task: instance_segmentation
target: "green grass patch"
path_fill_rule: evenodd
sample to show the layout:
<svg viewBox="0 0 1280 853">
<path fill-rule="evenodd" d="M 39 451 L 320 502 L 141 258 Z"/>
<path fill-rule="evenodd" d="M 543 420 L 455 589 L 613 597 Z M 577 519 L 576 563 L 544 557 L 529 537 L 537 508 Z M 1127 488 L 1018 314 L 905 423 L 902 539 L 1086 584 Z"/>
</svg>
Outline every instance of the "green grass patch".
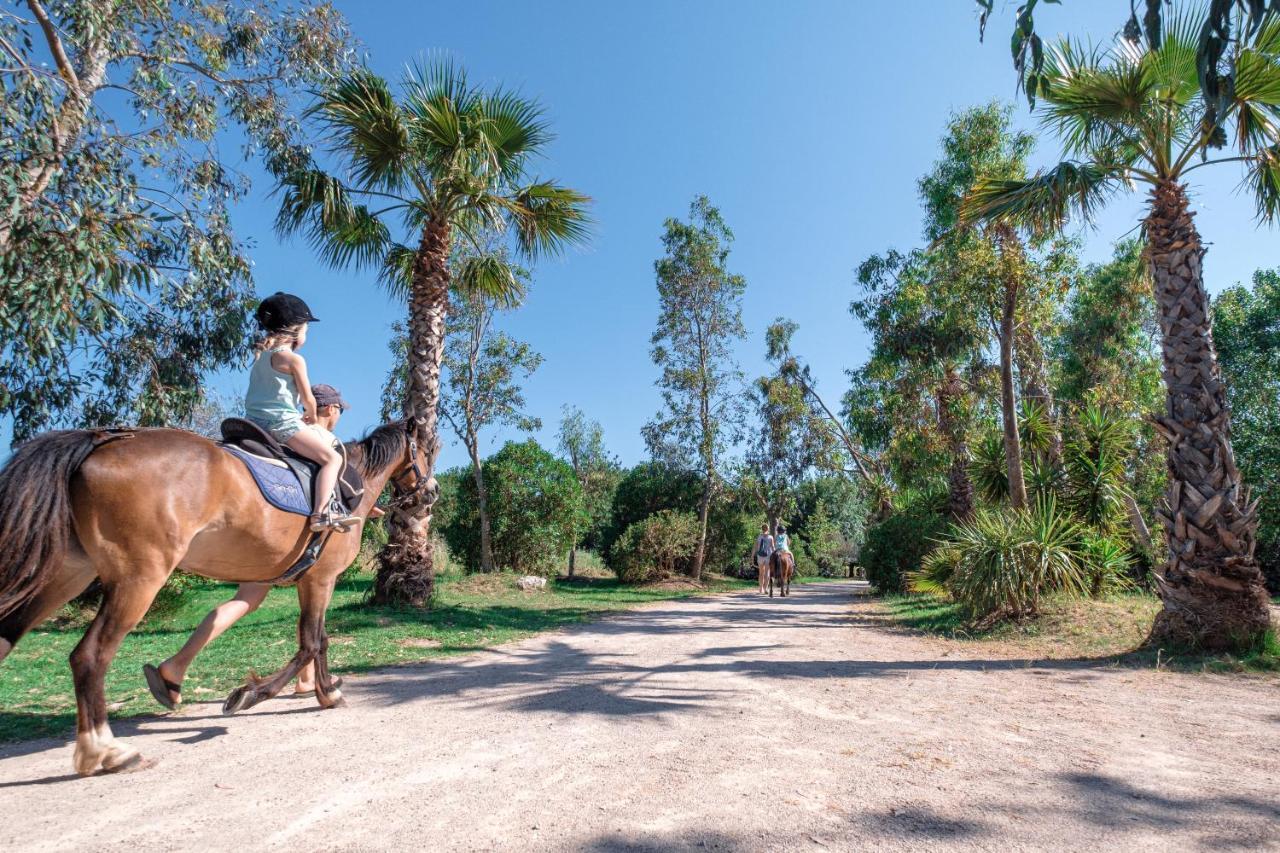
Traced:
<svg viewBox="0 0 1280 853">
<path fill-rule="evenodd" d="M 443 575 L 438 580 L 436 606 L 430 610 L 372 607 L 364 603 L 373 580 L 366 574 L 340 582 L 327 616 L 331 669 L 338 673 L 360 672 L 383 666 L 469 652 L 653 602 L 754 586 L 753 582 L 716 578 L 700 587 L 684 582 L 628 587 L 613 579 L 596 577 L 553 582 L 544 591 L 524 592 L 516 588 L 512 574 L 490 575 Z M 26 636 L 0 666 L 0 742 L 72 733 L 75 705 L 67 659 L 86 626 L 86 619 L 70 616 L 51 621 Z M 204 650 L 190 670 L 182 690 L 186 703 L 220 700 L 253 669 L 265 674 L 282 666 L 296 651 L 297 598 L 292 588 L 273 589 L 264 604 Z M 125 639 L 105 681 L 113 718 L 126 717 L 159 710 L 140 675 L 143 663 L 157 663 L 174 654 L 211 608 L 233 596 L 235 586 L 209 583 L 196 586 L 170 612 L 149 618 Z"/>
</svg>

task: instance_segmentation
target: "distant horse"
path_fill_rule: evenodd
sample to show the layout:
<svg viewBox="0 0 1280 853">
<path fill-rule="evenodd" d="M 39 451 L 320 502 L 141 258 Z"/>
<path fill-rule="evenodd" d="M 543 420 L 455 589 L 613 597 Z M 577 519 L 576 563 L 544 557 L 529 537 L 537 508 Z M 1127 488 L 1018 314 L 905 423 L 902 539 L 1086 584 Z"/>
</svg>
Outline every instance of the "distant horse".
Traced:
<svg viewBox="0 0 1280 853">
<path fill-rule="evenodd" d="M 784 597 L 788 596 L 791 582 L 794 572 L 794 555 L 789 551 L 776 551 L 770 559 L 771 561 L 769 583 L 769 595 L 773 598 L 773 593 L 775 578 L 777 579 L 780 595 Z"/>
<path fill-rule="evenodd" d="M 268 582 L 279 578 L 300 556 L 309 540 L 308 518 L 269 506 L 245 465 L 207 438 L 173 428 L 133 430 L 74 430 L 45 433 L 22 446 L 0 473 L 0 661 L 25 634 L 98 579 L 104 593 L 99 611 L 70 657 L 77 703 L 76 772 L 87 776 L 99 768 L 111 773 L 144 766 L 140 752 L 111 734 L 103 679 L 124 637 L 136 626 L 175 567 L 219 581 Z M 334 533 L 319 560 L 299 580 L 299 651 L 281 671 L 240 688 L 243 708 L 276 694 L 309 660 L 316 663 L 316 698 L 324 709 L 345 704 L 328 671 L 325 615 L 337 577 L 357 555 L 361 538 L 359 526 L 345 534 Z M 350 463 L 365 477 L 365 491 L 353 515 L 366 519 L 388 481 L 406 501 L 430 487 L 423 475 L 425 457 L 402 423 L 383 425 L 362 440 L 345 446 Z"/>
</svg>

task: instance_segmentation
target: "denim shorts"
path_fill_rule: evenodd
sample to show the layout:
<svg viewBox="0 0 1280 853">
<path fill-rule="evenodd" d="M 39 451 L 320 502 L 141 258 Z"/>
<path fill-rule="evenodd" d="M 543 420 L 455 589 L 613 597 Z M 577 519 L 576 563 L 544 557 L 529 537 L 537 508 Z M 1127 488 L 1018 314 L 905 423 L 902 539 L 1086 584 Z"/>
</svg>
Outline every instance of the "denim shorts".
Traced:
<svg viewBox="0 0 1280 853">
<path fill-rule="evenodd" d="M 291 417 L 283 416 L 275 419 L 248 418 L 253 422 L 267 431 L 281 444 L 285 444 L 305 426 L 300 416 Z"/>
</svg>

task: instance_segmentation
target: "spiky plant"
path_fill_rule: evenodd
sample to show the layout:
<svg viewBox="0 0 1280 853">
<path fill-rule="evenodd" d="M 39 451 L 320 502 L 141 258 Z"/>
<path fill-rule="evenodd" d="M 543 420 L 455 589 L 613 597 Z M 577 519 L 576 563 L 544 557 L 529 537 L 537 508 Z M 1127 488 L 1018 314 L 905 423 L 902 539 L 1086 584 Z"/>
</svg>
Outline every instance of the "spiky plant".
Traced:
<svg viewBox="0 0 1280 853">
<path fill-rule="evenodd" d="M 1280 15 L 1259 13 L 1254 27 L 1241 27 L 1213 67 L 1197 67 L 1197 43 L 1208 17 L 1205 7 L 1193 4 L 1170 16 L 1162 38 L 1154 48 L 1123 39 L 1107 50 L 1089 48 L 1067 38 L 1047 52 L 1036 86 L 1043 122 L 1062 139 L 1068 160 L 1027 180 L 987 180 L 976 186 L 964 205 L 964 219 L 1018 223 L 1043 232 L 1059 230 L 1073 211 L 1087 218 L 1120 191 L 1144 185 L 1151 191 L 1145 231 L 1162 335 L 1167 408 L 1155 423 L 1167 442 L 1168 494 L 1161 516 L 1166 532 L 1169 559 L 1156 579 L 1163 604 L 1152 630 L 1152 641 L 1213 650 L 1253 645 L 1270 627 L 1269 601 L 1253 554 L 1257 519 L 1231 449 L 1229 412 L 1213 344 L 1209 308 L 1201 266 L 1204 248 L 1194 224 L 1186 189 L 1187 177 L 1197 169 L 1233 162 L 1244 168 L 1244 186 L 1254 200 L 1258 219 L 1271 223 L 1280 212 Z M 1227 97 L 1205 102 L 1200 83 L 1203 74 L 1228 74 Z"/>
<path fill-rule="evenodd" d="M 982 499 L 989 504 L 999 504 L 1007 502 L 1009 496 L 1008 471 L 1003 436 L 990 428 L 976 444 L 973 450 L 970 474 L 975 488 Z"/>
<path fill-rule="evenodd" d="M 1066 484 L 1064 489 L 1068 508 L 1085 523 L 1104 534 L 1116 534 L 1126 521 L 1129 492 L 1126 463 L 1133 449 L 1134 432 L 1131 420 L 1090 402 L 1076 414 L 1064 457 Z"/>
<path fill-rule="evenodd" d="M 310 161 L 283 179 L 277 227 L 282 234 L 304 233 L 322 260 L 337 268 L 364 267 L 378 270 L 383 283 L 408 302 L 408 385 L 404 411 L 428 460 L 425 476 L 431 477 L 439 450 L 438 427 L 440 372 L 451 287 L 460 285 L 506 304 L 519 299 L 520 280 L 503 256 L 481 250 L 457 271 L 449 267 L 456 234 L 481 249 L 480 232 L 494 230 L 509 235 L 518 255 L 532 259 L 586 239 L 588 198 L 576 191 L 531 175 L 532 160 L 544 150 L 552 136 L 538 104 L 510 91 L 480 89 L 470 84 L 462 70 L 447 62 L 407 68 L 398 97 L 386 80 L 365 69 L 336 78 L 321 91 L 309 115 L 321 125 L 337 168 L 333 173 Z M 374 599 L 380 602 L 420 605 L 429 602 L 433 586 L 432 556 L 428 537 L 432 495 L 426 491 L 413 505 L 398 507 L 389 518 L 390 539 L 381 555 Z"/>
</svg>

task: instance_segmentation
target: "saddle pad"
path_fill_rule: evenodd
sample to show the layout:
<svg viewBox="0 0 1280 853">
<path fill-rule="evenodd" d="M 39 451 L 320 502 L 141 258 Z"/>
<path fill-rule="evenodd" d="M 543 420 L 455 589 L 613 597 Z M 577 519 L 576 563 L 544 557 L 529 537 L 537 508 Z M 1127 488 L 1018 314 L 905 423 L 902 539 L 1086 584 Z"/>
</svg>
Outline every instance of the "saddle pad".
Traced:
<svg viewBox="0 0 1280 853">
<path fill-rule="evenodd" d="M 311 514 L 310 501 L 297 476 L 291 468 L 278 466 L 271 461 L 257 457 L 231 445 L 223 445 L 223 449 L 240 459 L 248 469 L 264 497 L 271 505 L 283 511 L 307 516 Z"/>
</svg>

